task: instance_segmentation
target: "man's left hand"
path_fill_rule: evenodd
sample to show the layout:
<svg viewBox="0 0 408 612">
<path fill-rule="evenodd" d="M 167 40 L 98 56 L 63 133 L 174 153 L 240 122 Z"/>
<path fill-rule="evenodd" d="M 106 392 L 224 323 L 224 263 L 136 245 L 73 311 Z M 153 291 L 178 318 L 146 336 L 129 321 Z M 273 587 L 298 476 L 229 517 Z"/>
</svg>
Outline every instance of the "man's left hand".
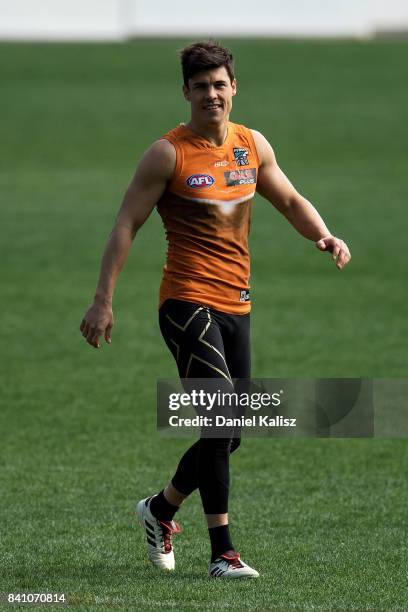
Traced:
<svg viewBox="0 0 408 612">
<path fill-rule="evenodd" d="M 318 249 L 323 251 L 327 251 L 332 253 L 332 259 L 336 262 L 337 268 L 342 269 L 351 259 L 351 255 L 347 245 L 344 241 L 336 237 L 332 236 L 328 236 L 321 239 L 315 243 Z"/>
</svg>

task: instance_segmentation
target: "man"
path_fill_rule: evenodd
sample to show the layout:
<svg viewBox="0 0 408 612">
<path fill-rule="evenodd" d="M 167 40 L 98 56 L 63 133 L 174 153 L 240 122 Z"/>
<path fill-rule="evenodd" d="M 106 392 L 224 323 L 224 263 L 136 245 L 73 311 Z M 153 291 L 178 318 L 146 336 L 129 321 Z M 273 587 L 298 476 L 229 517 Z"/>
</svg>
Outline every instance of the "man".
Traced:
<svg viewBox="0 0 408 612">
<path fill-rule="evenodd" d="M 168 244 L 167 260 L 160 290 L 159 317 L 162 334 L 175 359 L 181 378 L 220 378 L 230 385 L 233 379 L 248 379 L 250 375 L 249 328 L 249 258 L 247 241 L 250 221 L 251 202 L 256 190 L 274 205 L 303 236 L 315 242 L 320 250 L 330 252 L 340 270 L 349 262 L 350 254 L 346 244 L 332 235 L 314 207 L 298 193 L 278 165 L 272 147 L 260 133 L 228 121 L 237 88 L 232 53 L 214 42 L 203 42 L 189 45 L 181 53 L 184 82 L 183 92 L 192 109 L 188 125 L 180 125 L 155 142 L 143 156 L 127 191 L 103 256 L 99 281 L 93 303 L 82 320 L 80 328 L 88 343 L 99 349 L 101 335 L 110 344 L 113 323 L 112 300 L 116 281 L 128 255 L 133 239 L 156 205 L 165 227 Z M 138 502 L 137 513 L 147 535 L 149 558 L 156 567 L 171 570 L 175 567 L 172 536 L 181 529 L 173 519 L 181 504 L 195 489 L 199 489 L 208 525 L 211 544 L 210 576 L 224 578 L 257 577 L 259 573 L 242 561 L 232 542 L 228 525 L 229 456 L 240 444 L 239 434 L 231 429 L 224 438 L 201 438 L 183 455 L 173 478 L 161 492 Z"/>
</svg>

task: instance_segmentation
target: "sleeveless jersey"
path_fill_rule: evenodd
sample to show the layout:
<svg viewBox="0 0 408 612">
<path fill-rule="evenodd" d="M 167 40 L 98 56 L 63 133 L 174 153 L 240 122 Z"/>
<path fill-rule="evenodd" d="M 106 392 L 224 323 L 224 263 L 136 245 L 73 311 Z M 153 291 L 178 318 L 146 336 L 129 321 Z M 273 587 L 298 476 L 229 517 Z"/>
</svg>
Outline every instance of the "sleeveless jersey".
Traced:
<svg viewBox="0 0 408 612">
<path fill-rule="evenodd" d="M 174 174 L 157 204 L 157 208 L 165 228 L 168 245 L 167 258 L 160 290 L 159 308 L 167 298 L 184 300 L 209 306 L 224 313 L 243 314 L 250 312 L 249 287 L 250 266 L 248 244 L 252 201 L 255 193 L 259 162 L 255 143 L 251 131 L 246 127 L 229 122 L 227 137 L 222 146 L 216 146 L 184 125 L 180 125 L 163 136 L 176 148 L 176 164 Z"/>
</svg>

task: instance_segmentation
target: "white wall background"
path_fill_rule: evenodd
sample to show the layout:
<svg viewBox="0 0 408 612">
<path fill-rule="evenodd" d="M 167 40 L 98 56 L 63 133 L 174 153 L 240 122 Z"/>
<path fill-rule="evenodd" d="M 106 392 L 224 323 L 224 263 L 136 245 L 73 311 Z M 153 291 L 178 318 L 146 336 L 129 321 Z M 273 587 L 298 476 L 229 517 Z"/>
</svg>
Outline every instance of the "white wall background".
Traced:
<svg viewBox="0 0 408 612">
<path fill-rule="evenodd" d="M 240 0 L 230 3 L 219 0 L 210 0 L 200 3 L 188 0 L 87 0 L 0 0 L 0 40 L 122 40 L 134 36 L 257 36 L 328 37 L 343 36 L 369 37 L 377 32 L 408 31 L 408 0 L 253 0 L 246 2 Z"/>
</svg>

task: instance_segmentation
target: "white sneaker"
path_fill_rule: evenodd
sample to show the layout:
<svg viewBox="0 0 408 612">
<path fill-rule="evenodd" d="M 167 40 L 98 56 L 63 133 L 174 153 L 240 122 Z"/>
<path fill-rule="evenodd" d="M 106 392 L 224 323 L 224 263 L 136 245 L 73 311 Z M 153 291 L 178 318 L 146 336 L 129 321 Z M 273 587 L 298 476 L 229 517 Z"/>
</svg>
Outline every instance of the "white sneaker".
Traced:
<svg viewBox="0 0 408 612">
<path fill-rule="evenodd" d="M 136 509 L 140 524 L 144 527 L 147 540 L 149 559 L 156 567 L 166 570 L 174 570 L 175 566 L 175 561 L 172 543 L 172 535 L 180 533 L 181 529 L 180 525 L 174 521 L 162 521 L 155 518 L 150 510 L 150 502 L 153 496 L 138 502 Z"/>
<path fill-rule="evenodd" d="M 240 560 L 240 554 L 233 551 L 229 551 L 221 555 L 210 564 L 209 569 L 209 576 L 215 578 L 240 578 L 249 577 L 254 578 L 259 577 L 259 573 L 255 570 Z"/>
</svg>

